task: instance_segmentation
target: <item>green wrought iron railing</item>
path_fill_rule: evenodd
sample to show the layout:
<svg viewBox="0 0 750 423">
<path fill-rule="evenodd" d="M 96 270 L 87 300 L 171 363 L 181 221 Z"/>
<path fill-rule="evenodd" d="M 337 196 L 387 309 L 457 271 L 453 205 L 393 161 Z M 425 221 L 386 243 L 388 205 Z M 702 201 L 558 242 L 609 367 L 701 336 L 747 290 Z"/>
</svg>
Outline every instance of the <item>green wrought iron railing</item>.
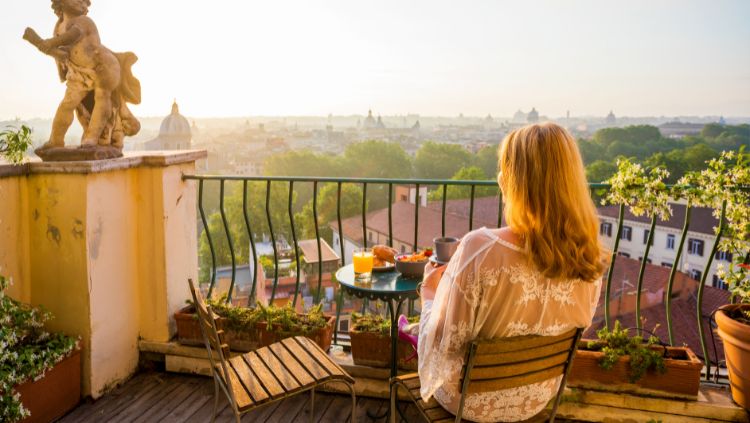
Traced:
<svg viewBox="0 0 750 423">
<path fill-rule="evenodd" d="M 287 209 L 294 253 L 297 267 L 295 286 L 292 304 L 296 305 L 301 286 L 298 235 L 294 214 L 294 189 L 305 183 L 312 186 L 312 212 L 318 257 L 322 257 L 321 235 L 318 220 L 318 198 L 321 185 L 336 184 L 336 220 L 339 230 L 339 243 L 341 266 L 346 262 L 341 206 L 342 186 L 349 183 L 362 188 L 361 221 L 364 247 L 368 245 L 368 186 L 376 185 L 386 187 L 387 194 L 388 224 L 387 245 L 394 246 L 393 221 L 393 186 L 404 185 L 415 188 L 415 205 L 420 205 L 420 187 L 430 187 L 441 194 L 441 236 L 446 235 L 446 215 L 449 187 L 469 187 L 469 231 L 474 227 L 476 187 L 497 187 L 496 181 L 487 180 L 460 181 L 454 180 L 355 178 L 203 175 L 184 175 L 183 179 L 198 182 L 198 208 L 203 229 L 210 251 L 211 265 L 208 280 L 210 296 L 215 287 L 217 274 L 217 257 L 215 249 L 216 233 L 212 234 L 209 228 L 205 210 L 205 188 L 207 184 L 219 184 L 219 210 L 223 232 L 229 245 L 231 260 L 231 275 L 226 301 L 231 301 L 235 288 L 237 261 L 235 257 L 235 247 L 225 209 L 225 185 L 230 182 L 242 183 L 242 208 L 245 228 L 250 244 L 248 259 L 257 264 L 256 238 L 259 234 L 248 216 L 248 204 L 254 201 L 264 201 L 264 208 L 272 246 L 275 273 L 270 296 L 271 302 L 275 299 L 279 277 L 279 255 L 272 220 L 271 199 L 274 186 L 285 186 L 288 191 Z M 711 376 L 711 367 L 720 365 L 709 355 L 706 326 L 711 311 L 704 313 L 703 296 L 707 279 L 723 233 L 726 204 L 722 207 L 719 227 L 704 268 L 697 293 L 696 317 L 702 355 L 705 360 L 704 377 L 707 382 Z M 673 322 L 672 297 L 675 279 L 688 235 L 693 207 L 687 203 L 684 221 L 676 253 L 665 288 L 665 310 L 669 345 L 675 345 L 675 330 Z M 612 326 L 611 302 L 613 277 L 625 219 L 625 206 L 619 206 L 617 225 L 611 257 L 611 263 L 606 275 L 604 291 L 604 320 L 606 328 Z M 641 330 L 641 296 L 646 266 L 654 239 L 657 222 L 654 217 L 650 222 L 645 250 L 640 267 L 636 287 L 636 329 Z M 307 281 L 313 287 L 317 281 L 314 299 L 315 304 L 321 301 L 323 260 L 317 260 L 317 280 Z M 265 199 L 249 198 L 248 183 L 265 183 Z M 415 207 L 412 246 L 415 250 L 420 247 L 419 240 L 420 207 Z M 503 195 L 497 190 L 497 227 L 502 225 Z M 592 183 L 590 187 L 592 193 L 606 191 L 610 185 Z M 257 287 L 257 270 L 252 273 L 251 298 L 255 295 Z M 336 320 L 337 328 L 340 316 L 342 291 L 338 291 Z M 398 216 L 400 220 L 409 216 Z"/>
</svg>

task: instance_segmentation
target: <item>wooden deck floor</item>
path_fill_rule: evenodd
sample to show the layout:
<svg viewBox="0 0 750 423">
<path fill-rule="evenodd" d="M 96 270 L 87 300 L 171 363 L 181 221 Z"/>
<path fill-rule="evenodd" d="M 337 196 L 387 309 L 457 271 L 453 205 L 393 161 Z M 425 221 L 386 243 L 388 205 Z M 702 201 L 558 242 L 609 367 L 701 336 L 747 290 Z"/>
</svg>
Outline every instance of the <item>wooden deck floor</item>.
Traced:
<svg viewBox="0 0 750 423">
<path fill-rule="evenodd" d="M 123 385 L 96 401 L 86 401 L 59 421 L 64 423 L 85 422 L 209 422 L 213 404 L 213 382 L 210 378 L 158 372 L 148 372 L 137 375 Z M 279 402 L 267 405 L 243 416 L 242 422 L 309 422 L 309 393 L 304 393 Z M 329 394 L 316 392 L 314 414 L 316 422 L 337 423 L 350 421 L 351 400 L 349 396 Z M 388 408 L 387 400 L 357 397 L 357 411 L 358 421 L 383 423 L 386 419 L 374 420 L 365 416 L 368 411 L 374 414 L 382 413 Z M 219 404 L 220 411 L 217 422 L 233 422 L 233 415 L 223 394 Z M 405 409 L 405 417 L 409 423 L 422 421 L 417 411 L 412 405 Z"/>
</svg>

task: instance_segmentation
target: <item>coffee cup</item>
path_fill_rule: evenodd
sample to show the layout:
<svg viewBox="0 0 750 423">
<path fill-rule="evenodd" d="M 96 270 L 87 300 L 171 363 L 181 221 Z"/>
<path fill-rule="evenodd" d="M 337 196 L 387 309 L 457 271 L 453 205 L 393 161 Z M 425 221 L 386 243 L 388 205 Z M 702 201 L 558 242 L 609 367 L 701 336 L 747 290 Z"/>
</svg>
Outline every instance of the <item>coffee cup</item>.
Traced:
<svg viewBox="0 0 750 423">
<path fill-rule="evenodd" d="M 441 262 L 448 262 L 452 256 L 455 252 L 459 244 L 459 239 L 454 237 L 440 237 L 433 240 L 435 248 L 436 259 Z"/>
</svg>

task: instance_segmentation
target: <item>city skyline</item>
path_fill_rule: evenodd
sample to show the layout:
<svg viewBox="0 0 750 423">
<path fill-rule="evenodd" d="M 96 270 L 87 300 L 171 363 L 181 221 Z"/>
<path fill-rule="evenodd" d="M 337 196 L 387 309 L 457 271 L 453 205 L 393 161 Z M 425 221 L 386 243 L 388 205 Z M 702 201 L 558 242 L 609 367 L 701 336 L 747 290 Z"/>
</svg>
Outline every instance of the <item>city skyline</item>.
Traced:
<svg viewBox="0 0 750 423">
<path fill-rule="evenodd" d="M 214 9 L 194 0 L 149 2 L 133 0 L 126 6 L 93 0 L 90 15 L 100 28 L 103 43 L 116 51 L 134 51 L 140 58 L 133 71 L 143 84 L 144 102 L 133 109 L 138 116 L 161 116 L 175 97 L 186 115 L 197 118 L 253 116 L 315 116 L 364 114 L 369 108 L 384 116 L 414 113 L 427 116 L 512 116 L 518 108 L 528 113 L 532 106 L 548 117 L 575 116 L 604 116 L 612 109 L 619 116 L 750 116 L 750 57 L 742 52 L 750 30 L 741 20 L 750 12 L 749 3 L 736 1 L 707 4 L 695 2 L 632 2 L 615 6 L 586 1 L 564 4 L 549 1 L 537 6 L 507 2 L 476 2 L 458 9 L 445 2 L 383 3 L 377 8 L 337 1 L 320 4 L 287 1 L 261 5 L 229 0 Z M 5 65 L 0 78 L 0 119 L 51 117 L 65 87 L 57 81 L 54 63 L 20 38 L 24 27 L 31 26 L 48 37 L 56 19 L 47 1 L 17 3 L 0 17 L 0 57 Z"/>
</svg>

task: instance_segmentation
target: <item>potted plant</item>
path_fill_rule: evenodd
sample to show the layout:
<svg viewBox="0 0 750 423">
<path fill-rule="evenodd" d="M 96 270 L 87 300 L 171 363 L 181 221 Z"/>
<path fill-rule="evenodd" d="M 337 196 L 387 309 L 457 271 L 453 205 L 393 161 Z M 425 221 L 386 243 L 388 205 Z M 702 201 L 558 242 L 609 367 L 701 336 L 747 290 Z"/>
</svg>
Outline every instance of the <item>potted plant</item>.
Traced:
<svg viewBox="0 0 750 423">
<path fill-rule="evenodd" d="M 251 351 L 257 348 L 259 341 L 257 327 L 257 323 L 263 316 L 258 308 L 251 308 L 232 305 L 226 301 L 226 294 L 216 299 L 208 299 L 207 302 L 215 314 L 219 316 L 217 320 L 217 329 L 224 331 L 225 339 L 231 350 L 243 352 Z M 178 342 L 184 345 L 203 346 L 204 342 L 194 305 L 188 300 L 186 306 L 174 314 L 177 326 L 177 332 Z"/>
<path fill-rule="evenodd" d="M 256 324 L 259 334 L 260 346 L 266 346 L 286 338 L 296 336 L 305 336 L 313 340 L 326 352 L 330 347 L 334 328 L 335 316 L 325 316 L 322 311 L 322 303 L 315 305 L 306 313 L 297 313 L 290 303 L 283 307 L 279 307 L 271 305 L 267 306 L 258 303 L 258 308 L 261 313 L 260 321 Z"/>
<path fill-rule="evenodd" d="M 574 387 L 622 392 L 644 393 L 652 395 L 693 399 L 697 398 L 700 382 L 702 363 L 688 347 L 670 347 L 662 344 L 655 336 L 651 336 L 646 340 L 638 335 L 630 337 L 628 330 L 622 328 L 620 322 L 616 321 L 611 332 L 605 328 L 597 331 L 598 340 L 583 340 L 579 343 L 567 384 Z"/>
<path fill-rule="evenodd" d="M 51 334 L 43 330 L 44 323 L 52 317 L 48 312 L 22 303 L 7 296 L 4 292 L 9 285 L 9 281 L 0 275 L 0 422 L 43 422 L 52 421 L 62 416 L 78 404 L 81 394 L 81 366 L 80 351 L 77 339 L 58 333 Z"/>
<path fill-rule="evenodd" d="M 730 288 L 734 304 L 723 305 L 716 312 L 715 317 L 718 328 L 717 332 L 723 341 L 725 357 L 734 401 L 744 408 L 750 411 L 750 157 L 742 148 L 737 152 L 723 152 L 719 158 L 710 161 L 707 169 L 701 172 L 691 172 L 679 181 L 680 185 L 693 187 L 690 193 L 699 204 L 714 208 L 714 215 L 722 221 L 716 232 L 722 237 L 717 249 L 732 254 L 732 260 L 728 268 L 720 264 L 717 274 Z"/>
<path fill-rule="evenodd" d="M 368 314 L 352 313 L 352 324 L 349 332 L 351 345 L 351 351 L 354 364 L 373 367 L 390 367 L 391 361 L 391 352 L 390 321 L 377 314 Z M 415 370 L 417 366 L 417 360 L 405 361 L 413 352 L 413 348 L 407 343 L 399 340 L 397 348 L 399 367 L 404 369 Z M 409 323 L 415 323 L 419 321 L 419 316 L 409 317 Z"/>
<path fill-rule="evenodd" d="M 0 131 L 0 155 L 6 158 L 11 164 L 20 164 L 23 162 L 26 152 L 32 146 L 31 137 L 32 130 L 24 124 L 19 130 L 9 125 L 4 131 Z"/>
</svg>

